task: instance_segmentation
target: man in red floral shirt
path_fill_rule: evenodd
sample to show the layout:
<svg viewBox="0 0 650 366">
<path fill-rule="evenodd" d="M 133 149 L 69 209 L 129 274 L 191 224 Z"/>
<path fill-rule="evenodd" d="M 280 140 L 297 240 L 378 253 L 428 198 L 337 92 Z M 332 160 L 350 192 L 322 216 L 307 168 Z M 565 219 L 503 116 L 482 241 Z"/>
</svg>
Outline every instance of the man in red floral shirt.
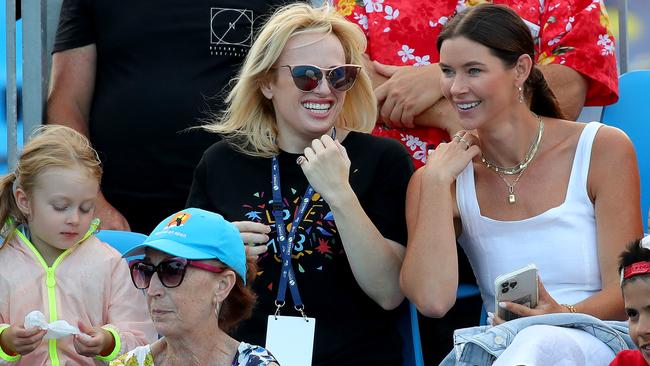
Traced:
<svg viewBox="0 0 650 366">
<path fill-rule="evenodd" d="M 423 166 L 428 148 L 434 147 L 458 129 L 456 112 L 442 96 L 438 82 L 440 70 L 437 64 L 439 56 L 436 49 L 436 39 L 443 25 L 458 12 L 468 7 L 488 2 L 510 6 L 524 19 L 535 39 L 537 62 L 547 79 L 568 119 L 576 119 L 584 105 L 607 105 L 615 102 L 618 97 L 617 75 L 614 38 L 609 28 L 609 20 L 602 0 L 441 0 L 335 0 L 337 11 L 360 26 L 368 38 L 369 73 L 374 74 L 375 90 L 380 107 L 380 120 L 372 134 L 395 138 L 403 143 L 411 153 L 416 167 Z"/>
</svg>

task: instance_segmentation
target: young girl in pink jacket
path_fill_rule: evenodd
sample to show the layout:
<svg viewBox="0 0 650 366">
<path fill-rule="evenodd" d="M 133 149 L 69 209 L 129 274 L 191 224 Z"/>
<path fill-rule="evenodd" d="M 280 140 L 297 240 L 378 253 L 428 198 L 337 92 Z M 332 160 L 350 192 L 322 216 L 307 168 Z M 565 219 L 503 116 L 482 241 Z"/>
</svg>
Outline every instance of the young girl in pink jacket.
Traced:
<svg viewBox="0 0 650 366">
<path fill-rule="evenodd" d="M 0 222 L 2 238 L 0 249 L 0 365 L 102 365 L 124 352 L 155 340 L 155 332 L 148 314 L 144 297 L 130 283 L 128 266 L 116 250 L 99 240 L 93 235 L 99 225 L 99 220 L 93 218 L 102 171 L 97 154 L 84 136 L 67 127 L 53 125 L 41 128 L 39 135 L 26 144 L 15 170 L 0 179 Z M 51 340 L 42 328 L 25 326 L 25 316 L 36 309 L 44 314 L 47 323 L 62 320 L 79 328 L 81 334 Z"/>
</svg>

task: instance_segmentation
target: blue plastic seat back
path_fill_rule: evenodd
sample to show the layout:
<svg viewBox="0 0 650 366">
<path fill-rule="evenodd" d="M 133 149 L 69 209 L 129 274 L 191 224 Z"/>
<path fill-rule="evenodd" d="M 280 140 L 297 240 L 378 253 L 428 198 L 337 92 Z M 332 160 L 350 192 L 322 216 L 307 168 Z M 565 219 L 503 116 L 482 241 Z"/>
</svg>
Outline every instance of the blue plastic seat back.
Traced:
<svg viewBox="0 0 650 366">
<path fill-rule="evenodd" d="M 619 89 L 620 97 L 618 102 L 612 105 L 604 107 L 601 121 L 605 124 L 619 128 L 627 134 L 633 143 L 636 151 L 641 180 L 641 204 L 643 221 L 645 227 L 650 203 L 650 102 L 648 98 L 650 87 L 650 70 L 630 71 L 620 76 L 619 81 Z"/>
<path fill-rule="evenodd" d="M 110 245 L 118 251 L 122 255 L 127 251 L 132 248 L 142 243 L 147 237 L 146 235 L 139 233 L 126 231 L 108 230 L 100 230 L 96 235 L 98 239 Z"/>
<path fill-rule="evenodd" d="M 457 299 L 462 299 L 476 296 L 480 295 L 480 291 L 477 285 L 473 284 L 460 283 L 458 286 L 457 291 Z"/>
<path fill-rule="evenodd" d="M 415 305 L 406 299 L 398 308 L 399 316 L 398 329 L 403 340 L 403 366 L 424 366 L 424 362 L 420 337 L 417 311 Z"/>
</svg>

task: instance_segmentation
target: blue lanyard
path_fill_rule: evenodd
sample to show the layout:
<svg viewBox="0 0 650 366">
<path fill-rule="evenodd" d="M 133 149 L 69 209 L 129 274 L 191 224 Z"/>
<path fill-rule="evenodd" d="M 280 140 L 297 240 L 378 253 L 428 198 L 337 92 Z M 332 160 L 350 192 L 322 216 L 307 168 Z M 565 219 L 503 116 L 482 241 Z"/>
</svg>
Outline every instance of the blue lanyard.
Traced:
<svg viewBox="0 0 650 366">
<path fill-rule="evenodd" d="M 314 189 L 309 184 L 301 200 L 300 205 L 292 223 L 291 231 L 287 237 L 284 219 L 284 205 L 281 197 L 279 163 L 276 155 L 272 159 L 273 214 L 275 220 L 277 232 L 277 239 L 281 249 L 282 267 L 277 296 L 275 304 L 277 308 L 276 313 L 276 317 L 279 313 L 280 309 L 285 303 L 285 296 L 288 283 L 290 289 L 295 309 L 305 316 L 304 311 L 304 305 L 301 300 L 297 283 L 293 269 L 291 265 L 291 255 L 298 226 L 300 225 L 308 206 L 314 193 Z"/>
<path fill-rule="evenodd" d="M 288 284 L 294 304 L 294 308 L 301 313 L 302 316 L 306 318 L 304 310 L 305 307 L 301 300 L 297 283 L 291 262 L 291 255 L 297 230 L 305 214 L 315 192 L 309 183 L 301 201 L 293 220 L 291 229 L 287 237 L 284 217 L 284 205 L 282 200 L 281 191 L 279 164 L 277 156 L 273 156 L 272 161 L 272 176 L 273 212 L 277 231 L 277 240 L 281 249 L 282 266 L 280 279 L 278 287 L 278 292 L 275 303 L 276 307 L 275 316 L 279 315 L 280 309 L 284 306 L 285 302 L 286 289 Z M 336 129 L 332 130 L 332 138 L 336 137 Z"/>
</svg>

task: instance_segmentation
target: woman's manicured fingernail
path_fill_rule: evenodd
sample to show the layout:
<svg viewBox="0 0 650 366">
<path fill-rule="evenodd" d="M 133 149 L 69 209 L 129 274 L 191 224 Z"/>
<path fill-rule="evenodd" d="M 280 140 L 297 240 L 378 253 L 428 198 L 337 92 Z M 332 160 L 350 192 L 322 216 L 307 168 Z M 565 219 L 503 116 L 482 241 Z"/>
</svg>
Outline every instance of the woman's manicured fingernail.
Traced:
<svg viewBox="0 0 650 366">
<path fill-rule="evenodd" d="M 506 308 L 506 303 L 504 302 L 500 302 L 498 303 L 499 307 L 504 308 Z"/>
</svg>

